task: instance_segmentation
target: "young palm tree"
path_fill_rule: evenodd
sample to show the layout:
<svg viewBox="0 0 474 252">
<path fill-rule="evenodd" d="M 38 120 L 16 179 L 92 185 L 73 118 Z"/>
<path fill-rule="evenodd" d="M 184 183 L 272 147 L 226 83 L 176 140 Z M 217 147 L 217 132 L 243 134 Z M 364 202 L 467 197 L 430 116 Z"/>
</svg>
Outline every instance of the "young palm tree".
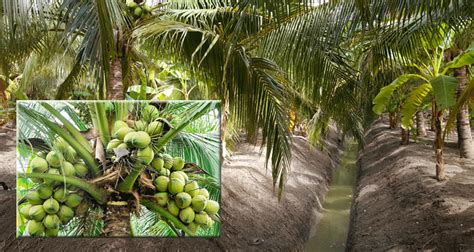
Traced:
<svg viewBox="0 0 474 252">
<path fill-rule="evenodd" d="M 36 236 L 41 235 L 58 236 L 58 224 L 54 219 L 62 221 L 60 235 L 111 236 L 171 235 L 176 236 L 216 236 L 219 232 L 218 213 L 218 203 L 220 196 L 219 115 L 216 111 L 219 105 L 214 102 L 205 102 L 154 104 L 122 102 L 106 103 L 96 102 L 83 106 L 64 103 L 23 103 L 19 105 L 20 119 L 19 141 L 21 145 L 20 155 L 27 164 L 27 168 L 19 173 L 19 224 L 29 219 L 28 224 L 19 226 L 19 235 L 23 235 L 26 229 L 29 235 Z M 91 131 L 92 140 L 87 138 L 77 128 Z M 34 208 L 40 204 L 44 206 L 39 210 Z M 39 150 L 48 153 L 44 158 Z M 199 231 L 199 225 L 206 228 Z"/>
</svg>

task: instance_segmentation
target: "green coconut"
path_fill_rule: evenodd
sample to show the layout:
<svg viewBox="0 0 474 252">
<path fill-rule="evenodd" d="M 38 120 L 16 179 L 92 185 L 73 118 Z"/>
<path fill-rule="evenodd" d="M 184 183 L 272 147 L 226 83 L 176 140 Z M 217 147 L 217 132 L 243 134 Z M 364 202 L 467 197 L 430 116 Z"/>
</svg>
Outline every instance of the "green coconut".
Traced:
<svg viewBox="0 0 474 252">
<path fill-rule="evenodd" d="M 136 131 L 145 131 L 147 128 L 147 124 L 146 122 L 142 120 L 137 120 L 139 121 L 134 121 L 133 126 L 133 127 L 135 130 Z"/>
<path fill-rule="evenodd" d="M 156 136 L 160 134 L 161 134 L 163 128 L 163 124 L 162 123 L 158 121 L 153 121 L 155 122 L 152 122 L 147 126 L 146 131 L 150 136 Z"/>
<path fill-rule="evenodd" d="M 54 199 L 55 199 L 60 202 L 64 203 L 67 199 L 68 194 L 66 189 L 62 188 L 58 188 L 54 193 Z"/>
<path fill-rule="evenodd" d="M 70 207 L 73 208 L 77 207 L 82 201 L 82 196 L 78 195 L 80 194 L 73 193 L 68 195 L 65 204 Z"/>
<path fill-rule="evenodd" d="M 159 113 L 158 109 L 154 106 L 150 105 L 146 105 L 143 110 L 142 116 L 143 120 L 147 121 L 148 122 L 156 121 L 159 117 Z"/>
<path fill-rule="evenodd" d="M 119 139 L 112 139 L 108 144 L 106 148 L 106 151 L 110 153 L 113 153 L 115 148 L 116 148 L 123 142 Z"/>
<path fill-rule="evenodd" d="M 195 213 L 193 209 L 191 207 L 187 207 L 187 208 L 182 209 L 179 214 L 179 216 L 180 220 L 187 224 L 188 224 L 194 221 L 195 217 Z"/>
<path fill-rule="evenodd" d="M 141 7 L 137 6 L 134 10 L 134 16 L 136 17 L 140 17 L 142 15 L 143 11 Z"/>
<path fill-rule="evenodd" d="M 151 13 L 152 9 L 151 6 L 150 6 L 146 4 L 143 6 L 143 10 L 148 13 Z"/>
<path fill-rule="evenodd" d="M 69 146 L 68 146 L 66 150 L 64 152 L 64 157 L 66 161 L 73 163 L 75 162 L 77 157 L 77 153 L 73 147 Z"/>
<path fill-rule="evenodd" d="M 154 183 L 158 191 L 163 192 L 167 191 L 170 180 L 168 177 L 164 176 L 160 176 L 155 179 Z"/>
<path fill-rule="evenodd" d="M 75 176 L 76 172 L 75 171 L 74 165 L 72 163 L 65 161 L 62 166 L 61 171 L 62 174 L 66 176 Z"/>
<path fill-rule="evenodd" d="M 132 0 L 126 0 L 126 3 L 127 7 L 132 8 L 130 9 L 134 8 L 133 9 L 139 5 Z"/>
<path fill-rule="evenodd" d="M 168 194 L 167 192 L 161 192 L 154 194 L 155 201 L 156 201 L 158 205 L 163 206 L 167 205 L 169 199 Z"/>
<path fill-rule="evenodd" d="M 199 186 L 197 182 L 196 181 L 192 181 L 192 182 L 187 183 L 184 188 L 184 191 L 188 193 L 193 197 L 194 197 L 197 189 L 199 189 Z"/>
<path fill-rule="evenodd" d="M 181 174 L 185 182 L 186 183 L 187 183 L 189 179 L 188 175 L 184 172 L 182 171 L 176 171 L 176 173 Z"/>
<path fill-rule="evenodd" d="M 179 157 L 174 157 L 173 160 L 173 164 L 172 166 L 174 170 L 178 171 L 182 170 L 185 164 L 185 162 L 183 158 Z"/>
<path fill-rule="evenodd" d="M 44 159 L 40 157 L 35 157 L 32 161 L 31 159 L 30 165 L 31 171 L 35 173 L 43 173 L 47 171 L 48 167 L 48 162 Z"/>
<path fill-rule="evenodd" d="M 208 200 L 208 201 L 204 210 L 206 212 L 210 215 L 214 215 L 218 213 L 220 206 L 219 208 L 219 203 L 213 200 Z"/>
<path fill-rule="evenodd" d="M 169 193 L 173 195 L 177 194 L 181 192 L 183 192 L 184 188 L 184 184 L 185 185 L 183 181 L 179 179 L 173 178 L 171 178 L 169 183 L 168 188 Z"/>
<path fill-rule="evenodd" d="M 170 175 L 170 170 L 166 169 L 167 168 L 162 168 L 159 172 L 160 175 L 169 177 Z"/>
<path fill-rule="evenodd" d="M 162 158 L 156 157 L 153 160 L 151 165 L 156 171 L 160 171 L 163 167 L 164 162 Z"/>
<path fill-rule="evenodd" d="M 63 161 L 63 156 L 59 153 L 55 151 L 51 151 L 47 154 L 46 159 L 46 160 L 51 167 L 60 167 L 60 166 Z"/>
<path fill-rule="evenodd" d="M 185 192 L 181 192 L 177 194 L 176 193 L 175 199 L 176 205 L 181 209 L 183 209 L 191 205 L 192 200 L 191 196 L 187 193 Z"/>
<path fill-rule="evenodd" d="M 195 235 L 196 235 L 199 229 L 199 225 L 197 224 L 193 221 L 194 222 L 189 223 L 187 226 L 190 231 L 191 229 L 192 234 Z"/>
<path fill-rule="evenodd" d="M 61 223 L 60 219 L 59 218 L 56 214 L 49 214 L 44 218 L 43 223 L 44 227 L 48 229 L 57 229 Z"/>
<path fill-rule="evenodd" d="M 37 189 L 38 194 L 40 198 L 44 200 L 51 197 L 52 193 L 53 193 L 53 189 L 51 185 L 44 183 L 42 184 L 40 184 L 40 185 Z"/>
<path fill-rule="evenodd" d="M 136 132 L 132 132 L 126 135 L 124 139 L 124 142 L 129 146 L 135 147 L 138 148 L 145 148 L 151 143 L 151 139 L 149 135 L 145 132 L 143 131 L 140 131 Z"/>
<path fill-rule="evenodd" d="M 77 176 L 84 177 L 88 174 L 88 169 L 86 165 L 83 163 L 82 162 L 74 164 L 74 168 Z"/>
<path fill-rule="evenodd" d="M 191 204 L 192 204 L 193 209 L 197 212 L 200 212 L 204 210 L 207 204 L 207 199 L 202 195 L 198 195 L 194 197 L 193 196 Z"/>
<path fill-rule="evenodd" d="M 24 217 L 24 218 L 29 220 L 30 218 L 29 214 L 30 208 L 33 206 L 30 204 L 26 204 L 19 209 L 20 215 Z"/>
<path fill-rule="evenodd" d="M 39 191 L 29 191 L 26 196 L 27 201 L 31 204 L 34 205 L 39 205 L 43 203 L 43 201 L 40 196 L 38 192 Z"/>
<path fill-rule="evenodd" d="M 59 227 L 55 229 L 45 229 L 44 234 L 45 232 L 46 237 L 57 237 L 59 232 Z"/>
<path fill-rule="evenodd" d="M 46 213 L 42 205 L 35 205 L 31 207 L 30 206 L 29 215 L 30 219 L 37 221 L 42 221 L 42 220 L 46 214 Z"/>
<path fill-rule="evenodd" d="M 201 225 L 206 225 L 208 221 L 209 217 L 210 218 L 206 212 L 200 212 L 196 213 L 195 217 L 194 222 Z"/>
<path fill-rule="evenodd" d="M 41 221 L 29 220 L 27 226 L 28 234 L 33 237 L 35 237 L 42 236 L 44 232 L 44 227 Z"/>
<path fill-rule="evenodd" d="M 123 149 L 128 150 L 128 145 L 124 143 L 122 143 L 116 147 L 118 148 L 116 149 Z"/>
<path fill-rule="evenodd" d="M 61 137 L 59 137 L 54 140 L 53 145 L 56 149 L 64 153 L 67 149 L 69 146 L 69 144 Z"/>
<path fill-rule="evenodd" d="M 74 216 L 74 211 L 69 207 L 65 205 L 62 205 L 59 210 L 58 212 L 58 216 L 60 219 L 64 224 L 70 221 Z"/>
<path fill-rule="evenodd" d="M 195 194 L 195 196 L 198 195 L 204 195 L 202 196 L 206 197 L 206 199 L 209 199 L 209 193 L 207 189 L 203 188 L 199 189 L 198 189 Z"/>
<path fill-rule="evenodd" d="M 209 217 L 207 220 L 207 223 L 204 225 L 201 226 L 206 229 L 207 229 L 211 228 L 214 224 L 214 220 L 211 220 L 213 219 Z"/>
<path fill-rule="evenodd" d="M 54 200 L 56 199 L 51 198 L 47 200 L 46 200 L 43 204 L 44 211 L 49 214 L 54 214 L 58 212 L 60 206 L 58 202 L 58 201 Z"/>
<path fill-rule="evenodd" d="M 185 179 L 181 173 L 176 172 L 172 172 L 169 177 L 171 178 L 169 179 L 173 179 L 173 178 L 181 180 L 184 184 L 185 183 Z"/>
<path fill-rule="evenodd" d="M 126 135 L 134 131 L 133 129 L 127 126 L 126 127 L 122 127 L 118 129 L 118 130 L 114 132 L 113 137 L 123 141 Z"/>
<path fill-rule="evenodd" d="M 118 120 L 114 122 L 112 129 L 112 135 L 113 135 L 121 128 L 125 127 L 129 127 L 127 123 L 123 121 L 119 120 Z"/>
<path fill-rule="evenodd" d="M 163 154 L 164 167 L 167 169 L 171 169 L 173 165 L 173 159 L 171 155 L 167 154 Z"/>
<path fill-rule="evenodd" d="M 143 164 L 147 164 L 147 165 L 151 163 L 153 159 L 154 155 L 153 149 L 151 147 L 148 147 L 141 149 L 137 151 L 137 157 Z"/>
<path fill-rule="evenodd" d="M 56 175 L 60 175 L 60 173 L 59 169 L 50 168 L 47 172 L 49 174 Z M 44 181 L 45 183 L 53 186 L 58 184 L 60 183 L 54 180 L 48 179 L 44 179 Z"/>
<path fill-rule="evenodd" d="M 43 151 L 40 151 L 36 153 L 36 156 L 44 159 L 46 158 L 46 155 L 47 153 Z"/>
<path fill-rule="evenodd" d="M 174 200 L 169 200 L 167 208 L 170 213 L 174 216 L 178 216 L 180 211 L 180 210 L 176 204 Z"/>
</svg>

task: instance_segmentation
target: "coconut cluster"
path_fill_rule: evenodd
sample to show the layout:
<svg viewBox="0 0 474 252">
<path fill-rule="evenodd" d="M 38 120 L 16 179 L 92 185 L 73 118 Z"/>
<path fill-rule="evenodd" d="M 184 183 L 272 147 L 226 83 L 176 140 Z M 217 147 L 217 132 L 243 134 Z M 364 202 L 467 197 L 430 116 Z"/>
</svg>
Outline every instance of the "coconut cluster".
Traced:
<svg viewBox="0 0 474 252">
<path fill-rule="evenodd" d="M 154 157 L 151 166 L 158 174 L 154 182 L 157 192 L 153 195 L 157 204 L 167 209 L 169 213 L 178 218 L 185 223 L 192 232 L 196 233 L 200 227 L 207 228 L 211 227 L 214 223 L 213 218 L 219 211 L 219 203 L 213 200 L 209 199 L 209 193 L 207 189 L 200 187 L 197 181 L 189 179 L 188 173 L 183 171 L 185 161 L 180 157 L 173 157 L 168 154 L 163 154 Z"/>
<path fill-rule="evenodd" d="M 137 3 L 138 1 L 137 2 L 133 0 L 126 0 L 126 4 L 131 14 L 132 14 L 135 19 L 138 19 L 152 14 L 152 8 L 148 5 L 145 3 Z"/>
<path fill-rule="evenodd" d="M 27 228 L 28 232 L 31 236 L 45 236 L 52 237 L 57 236 L 61 224 L 67 224 L 74 216 L 74 209 L 82 202 L 82 197 L 75 187 L 69 186 L 66 187 L 58 182 L 48 179 L 40 179 L 34 178 L 33 181 L 39 184 L 37 188 L 28 192 L 26 196 L 27 204 L 22 205 L 19 210 L 21 215 L 28 220 Z M 35 158 L 30 161 L 30 170 L 35 173 L 44 173 L 60 175 L 85 177 L 89 172 L 86 166 L 78 157 L 75 150 L 61 138 L 57 138 L 53 144 L 53 150 L 47 153 L 39 152 Z"/>
</svg>

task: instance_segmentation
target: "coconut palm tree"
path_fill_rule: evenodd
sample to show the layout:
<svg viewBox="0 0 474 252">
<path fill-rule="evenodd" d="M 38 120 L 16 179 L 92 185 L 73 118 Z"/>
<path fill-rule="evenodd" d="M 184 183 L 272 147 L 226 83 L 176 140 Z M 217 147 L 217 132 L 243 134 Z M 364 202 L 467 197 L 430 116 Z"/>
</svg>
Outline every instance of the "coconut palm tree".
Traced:
<svg viewBox="0 0 474 252">
<path fill-rule="evenodd" d="M 21 103 L 19 107 L 20 119 L 19 126 L 20 158 L 26 166 L 19 171 L 19 235 L 23 235 L 26 229 L 29 235 L 41 235 L 44 228 L 46 236 L 58 236 L 58 229 L 50 227 L 54 222 L 37 215 L 33 208 L 38 204 L 34 195 L 39 193 L 45 211 L 49 200 L 62 205 L 48 214 L 58 216 L 62 222 L 59 235 L 112 236 L 147 236 L 151 235 L 192 236 L 216 236 L 219 232 L 218 214 L 213 209 L 208 216 L 200 212 L 208 224 L 197 218 L 193 224 L 184 219 L 180 198 L 172 183 L 182 183 L 181 192 L 186 179 L 186 187 L 201 186 L 187 191 L 195 197 L 203 193 L 208 205 L 217 204 L 220 198 L 219 115 L 217 102 L 205 102 L 155 104 L 120 102 L 99 102 L 78 104 L 65 102 L 45 103 Z M 149 146 L 135 151 L 133 147 L 143 140 L 141 136 L 134 139 L 134 130 L 146 130 Z M 161 190 L 157 180 L 169 177 L 169 186 Z M 179 215 L 170 210 L 174 201 L 182 210 Z M 63 212 L 74 208 L 76 218 Z M 167 162 L 168 154 L 174 155 L 175 159 Z M 177 157 L 182 157 L 187 163 L 180 163 Z M 198 231 L 198 223 L 207 228 Z M 180 174 L 187 174 L 181 179 L 174 179 Z M 65 191 L 70 196 L 64 197 L 59 194 Z M 126 138 L 119 136 L 127 130 Z M 47 156 L 42 158 L 41 152 L 47 152 Z M 177 170 L 169 175 L 169 168 Z M 45 161 L 45 167 L 38 165 Z M 126 145 L 120 144 L 122 138 Z M 24 226 L 25 219 L 30 221 Z"/>
</svg>

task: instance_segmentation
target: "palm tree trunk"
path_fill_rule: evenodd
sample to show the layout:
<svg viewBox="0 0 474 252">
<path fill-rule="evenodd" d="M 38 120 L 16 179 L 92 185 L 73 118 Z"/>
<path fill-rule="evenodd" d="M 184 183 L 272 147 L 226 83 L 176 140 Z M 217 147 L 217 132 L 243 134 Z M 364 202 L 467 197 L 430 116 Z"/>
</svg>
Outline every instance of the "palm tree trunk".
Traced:
<svg viewBox="0 0 474 252">
<path fill-rule="evenodd" d="M 390 129 L 394 129 L 396 126 L 396 116 L 394 112 L 390 112 L 389 115 L 389 121 Z"/>
<path fill-rule="evenodd" d="M 401 128 L 401 144 L 403 145 L 407 145 L 409 144 L 410 134 L 409 135 L 410 131 L 408 130 L 403 129 L 405 128 Z"/>
<path fill-rule="evenodd" d="M 117 57 L 112 60 L 111 65 L 109 76 L 109 85 L 107 89 L 107 99 L 110 100 L 123 100 L 124 98 L 124 91 L 123 80 L 122 67 L 121 58 Z"/>
<path fill-rule="evenodd" d="M 445 179 L 445 171 L 443 153 L 443 149 L 442 128 L 441 124 L 442 116 L 442 111 L 438 112 L 437 110 L 437 106 L 435 104 L 435 109 L 433 113 L 435 116 L 435 131 L 436 135 L 435 140 L 436 165 L 436 177 L 438 181 L 441 181 Z"/>
<path fill-rule="evenodd" d="M 425 121 L 424 117 L 423 112 L 422 110 L 419 110 L 416 115 L 417 133 L 418 136 L 426 136 L 427 134 L 425 127 Z"/>
<path fill-rule="evenodd" d="M 471 128 L 470 123 L 469 113 L 469 109 L 467 105 L 464 105 L 461 109 L 457 115 L 457 124 L 458 140 L 458 144 L 460 152 L 460 158 L 467 158 L 471 159 L 474 158 L 474 146 L 472 142 Z M 466 86 L 467 80 L 467 71 L 466 67 L 462 67 L 454 70 L 454 76 L 459 80 L 459 84 L 457 92 L 457 97 L 459 98 L 464 90 Z"/>
<path fill-rule="evenodd" d="M 111 204 L 107 205 L 106 212 L 104 218 L 104 224 L 103 235 L 110 237 L 131 237 L 130 214 L 130 209 L 129 205 L 124 202 L 126 204 Z M 119 202 L 113 201 L 113 203 L 123 203 Z"/>
</svg>

